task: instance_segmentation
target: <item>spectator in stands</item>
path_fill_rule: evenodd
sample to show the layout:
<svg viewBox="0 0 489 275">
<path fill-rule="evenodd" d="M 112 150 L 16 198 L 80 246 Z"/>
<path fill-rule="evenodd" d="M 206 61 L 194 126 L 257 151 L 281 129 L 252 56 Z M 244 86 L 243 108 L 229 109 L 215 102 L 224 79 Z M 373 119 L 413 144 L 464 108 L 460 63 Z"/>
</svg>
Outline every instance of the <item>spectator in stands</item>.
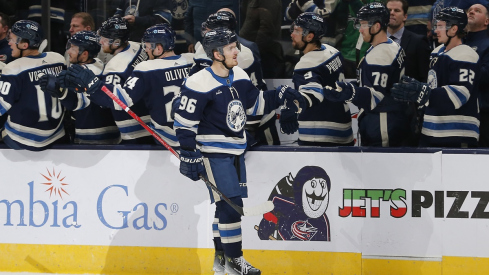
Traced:
<svg viewBox="0 0 489 275">
<path fill-rule="evenodd" d="M 428 23 L 430 11 L 435 1 L 436 0 L 407 0 L 409 7 L 409 13 L 406 20 L 405 25 L 406 29 L 410 30 L 410 31 L 423 36 L 426 36 L 426 28 Z"/>
<path fill-rule="evenodd" d="M 206 21 L 209 15 L 214 13 L 218 10 L 222 8 L 228 8 L 232 10 L 235 14 L 239 15 L 239 1 L 231 0 L 210 1 L 208 0 L 189 0 L 189 5 L 185 19 L 185 32 L 188 37 L 188 52 L 195 53 L 195 43 L 201 41 L 202 37 L 201 33 L 202 23 Z M 240 22 L 239 17 L 237 17 L 237 22 Z M 238 31 L 237 29 L 234 31 Z"/>
<path fill-rule="evenodd" d="M 397 43 L 401 45 L 406 55 L 405 64 L 405 75 L 412 77 L 422 82 L 426 82 L 428 74 L 430 48 L 426 36 L 418 35 L 410 31 L 405 28 L 405 22 L 408 16 L 408 4 L 406 0 L 388 0 L 385 5 L 390 12 L 390 19 L 387 31 L 387 36 Z"/>
<path fill-rule="evenodd" d="M 468 17 L 468 23 L 466 29 L 468 33 L 464 42 L 478 53 L 479 57 L 479 75 L 476 80 L 476 88 L 479 94 L 480 118 L 480 128 L 479 147 L 489 147 L 489 67 L 489 36 L 487 32 L 489 21 L 489 14 L 487 6 L 479 4 L 474 4 L 469 9 L 467 13 Z"/>
<path fill-rule="evenodd" d="M 9 29 L 11 25 L 9 16 L 1 12 L 0 13 L 0 62 L 7 64 L 8 63 L 12 60 L 12 50 L 8 44 L 8 40 L 7 35 Z"/>
<path fill-rule="evenodd" d="M 280 0 L 244 0 L 241 7 L 242 13 L 242 18 L 245 18 L 242 28 L 240 30 L 240 37 L 256 43 L 259 49 L 262 61 L 263 74 L 265 78 L 278 78 L 282 76 L 284 71 L 283 49 L 279 42 L 281 30 L 281 4 Z"/>
<path fill-rule="evenodd" d="M 129 41 L 140 42 L 146 29 L 158 23 L 166 23 L 171 24 L 172 18 L 171 11 L 173 10 L 174 4 L 172 0 L 120 0 L 120 3 L 114 15 L 123 17 L 127 22 L 129 26 Z"/>
<path fill-rule="evenodd" d="M 85 30 L 88 31 L 95 31 L 95 24 L 93 19 L 91 15 L 85 12 L 78 12 L 80 13 L 75 13 L 72 17 L 69 30 L 70 34 L 70 37 L 74 35 L 77 32 Z"/>
</svg>

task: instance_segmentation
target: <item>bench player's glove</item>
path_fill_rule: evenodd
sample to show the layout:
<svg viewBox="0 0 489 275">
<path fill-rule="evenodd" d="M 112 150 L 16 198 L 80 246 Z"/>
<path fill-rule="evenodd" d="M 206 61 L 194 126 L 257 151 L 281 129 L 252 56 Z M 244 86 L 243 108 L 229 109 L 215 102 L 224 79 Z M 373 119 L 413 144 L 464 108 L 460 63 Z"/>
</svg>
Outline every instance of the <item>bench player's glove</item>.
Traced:
<svg viewBox="0 0 489 275">
<path fill-rule="evenodd" d="M 285 105 L 286 108 L 290 109 L 296 113 L 301 113 L 306 107 L 306 101 L 302 94 L 287 85 L 282 85 L 276 88 L 276 92 L 278 97 L 278 101 L 280 106 Z"/>
<path fill-rule="evenodd" d="M 354 98 L 356 90 L 354 85 L 348 82 L 344 82 L 338 81 L 335 83 L 336 87 L 335 88 L 328 86 L 324 87 L 323 91 L 324 93 L 324 97 L 328 100 L 332 102 L 349 102 Z"/>
<path fill-rule="evenodd" d="M 427 83 L 423 83 L 413 78 L 407 76 L 403 76 L 400 83 L 395 83 L 391 89 L 391 93 L 395 100 L 406 102 L 416 102 L 420 106 L 424 106 L 428 102 L 431 91 L 431 89 Z"/>
<path fill-rule="evenodd" d="M 281 131 L 282 133 L 290 135 L 297 131 L 299 127 L 298 118 L 298 114 L 294 111 L 290 109 L 286 108 L 282 108 L 279 120 Z"/>
<path fill-rule="evenodd" d="M 68 68 L 65 74 L 60 74 L 60 83 L 70 88 L 74 88 L 75 92 L 85 92 L 91 94 L 98 90 L 101 84 L 100 80 L 91 70 L 87 69 L 82 66 L 77 64 L 73 64 L 72 66 Z"/>
<path fill-rule="evenodd" d="M 57 78 L 53 75 L 45 74 L 40 77 L 39 81 L 39 85 L 42 91 L 46 93 L 49 93 L 52 97 L 57 98 L 58 98 L 62 97 L 64 93 L 57 82 Z"/>
<path fill-rule="evenodd" d="M 203 162 L 203 157 L 199 149 L 194 151 L 180 149 L 180 173 L 194 181 L 199 180 L 199 175 L 206 177 L 207 176 Z"/>
</svg>

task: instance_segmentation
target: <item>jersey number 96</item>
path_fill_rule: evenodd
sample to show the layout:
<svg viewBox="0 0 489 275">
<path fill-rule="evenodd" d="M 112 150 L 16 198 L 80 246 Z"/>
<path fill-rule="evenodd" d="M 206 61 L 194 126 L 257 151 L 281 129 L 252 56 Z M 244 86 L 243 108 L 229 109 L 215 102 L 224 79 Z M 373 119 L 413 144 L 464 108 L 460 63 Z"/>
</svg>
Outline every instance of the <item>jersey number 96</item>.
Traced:
<svg viewBox="0 0 489 275">
<path fill-rule="evenodd" d="M 195 99 L 190 99 L 186 96 L 182 96 L 179 108 L 181 110 L 185 110 L 189 113 L 194 113 L 195 111 L 195 105 L 197 102 L 197 100 Z"/>
</svg>

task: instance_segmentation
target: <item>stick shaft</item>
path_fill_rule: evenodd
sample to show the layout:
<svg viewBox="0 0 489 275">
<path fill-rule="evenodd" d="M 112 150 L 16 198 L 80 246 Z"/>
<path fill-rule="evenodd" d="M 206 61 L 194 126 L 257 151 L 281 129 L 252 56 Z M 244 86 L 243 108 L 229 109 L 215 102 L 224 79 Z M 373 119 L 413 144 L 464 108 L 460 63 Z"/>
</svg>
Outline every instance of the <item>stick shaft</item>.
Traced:
<svg viewBox="0 0 489 275">
<path fill-rule="evenodd" d="M 103 85 L 101 90 L 105 93 L 115 102 L 126 112 L 133 118 L 142 126 L 159 142 L 174 155 L 180 160 L 179 154 L 167 143 L 153 130 L 137 115 L 124 103 L 115 95 L 104 85 Z M 204 181 L 206 185 L 212 189 L 215 192 L 224 200 L 234 209 L 241 215 L 243 216 L 244 214 L 243 208 L 235 204 L 220 191 L 216 186 L 211 183 L 208 179 L 201 175 L 199 175 L 199 178 Z"/>
</svg>

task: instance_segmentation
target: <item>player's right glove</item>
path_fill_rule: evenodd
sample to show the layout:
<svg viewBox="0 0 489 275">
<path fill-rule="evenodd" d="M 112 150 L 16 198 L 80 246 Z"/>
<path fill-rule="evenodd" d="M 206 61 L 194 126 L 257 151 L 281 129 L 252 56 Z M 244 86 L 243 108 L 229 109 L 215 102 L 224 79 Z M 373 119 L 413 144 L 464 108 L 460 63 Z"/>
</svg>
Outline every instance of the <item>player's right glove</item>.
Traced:
<svg viewBox="0 0 489 275">
<path fill-rule="evenodd" d="M 290 135 L 297 131 L 299 127 L 298 118 L 298 114 L 294 111 L 290 109 L 286 108 L 282 108 L 284 109 L 281 109 L 281 112 L 279 120 L 281 131 L 282 133 Z"/>
<path fill-rule="evenodd" d="M 180 149 L 180 173 L 194 181 L 199 180 L 199 174 L 207 178 L 207 176 L 203 162 L 203 157 L 199 149 L 194 151 Z"/>
<path fill-rule="evenodd" d="M 91 94 L 98 90 L 102 82 L 95 75 L 91 70 L 87 69 L 82 66 L 77 64 L 73 64 L 72 66 L 67 69 L 66 74 L 60 75 L 60 83 L 61 83 L 69 88 L 73 88 L 77 92 L 85 92 Z"/>
<path fill-rule="evenodd" d="M 428 102 L 431 91 L 431 89 L 427 83 L 423 83 L 413 78 L 407 76 L 403 76 L 400 83 L 395 83 L 390 91 L 395 100 L 406 102 L 416 102 L 420 106 L 424 106 Z"/>
<path fill-rule="evenodd" d="M 299 114 L 300 113 L 306 109 L 307 104 L 305 99 L 303 95 L 296 90 L 292 88 L 287 85 L 282 85 L 276 88 L 278 99 L 278 101 L 280 106 L 284 105 L 286 108 L 290 109 Z"/>
<path fill-rule="evenodd" d="M 336 88 L 335 88 L 328 86 L 324 87 L 323 91 L 324 93 L 324 97 L 328 100 L 332 102 L 348 102 L 352 100 L 354 98 L 356 90 L 354 85 L 348 82 L 342 82 L 338 81 L 334 84 L 336 84 Z"/>
<path fill-rule="evenodd" d="M 48 93 L 53 97 L 55 98 L 59 98 L 63 96 L 63 92 L 59 85 L 55 76 L 53 75 L 47 74 L 43 74 L 39 79 L 39 85 L 40 87 L 43 92 Z"/>
</svg>

